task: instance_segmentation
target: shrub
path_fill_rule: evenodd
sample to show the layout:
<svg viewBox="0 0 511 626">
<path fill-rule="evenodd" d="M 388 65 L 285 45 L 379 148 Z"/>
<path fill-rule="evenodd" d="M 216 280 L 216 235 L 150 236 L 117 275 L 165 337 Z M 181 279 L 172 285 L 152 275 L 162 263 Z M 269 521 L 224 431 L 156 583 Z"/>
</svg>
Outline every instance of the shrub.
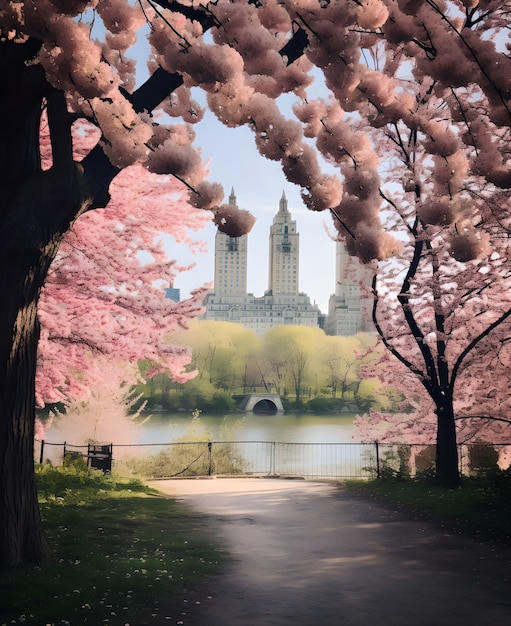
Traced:
<svg viewBox="0 0 511 626">
<path fill-rule="evenodd" d="M 498 469 L 498 459 L 499 455 L 496 449 L 488 444 L 478 443 L 470 446 L 468 454 L 470 470 L 471 474 L 481 475 Z"/>
<path fill-rule="evenodd" d="M 67 451 L 64 457 L 63 463 L 63 467 L 67 469 L 73 469 L 77 472 L 86 472 L 88 469 L 87 463 L 84 457 L 80 452 L 74 451 Z"/>
<path fill-rule="evenodd" d="M 195 408 L 188 430 L 173 443 L 165 447 L 155 455 L 148 455 L 127 460 L 127 464 L 131 471 L 147 478 L 156 478 L 182 476 L 202 476 L 214 474 L 238 474 L 243 472 L 243 459 L 236 449 L 234 444 L 229 441 L 211 444 L 211 434 L 204 427 L 199 417 L 200 411 Z M 232 430 L 240 426 L 242 422 L 238 421 L 230 429 L 224 421 L 221 432 L 225 440 L 232 438 Z"/>
</svg>

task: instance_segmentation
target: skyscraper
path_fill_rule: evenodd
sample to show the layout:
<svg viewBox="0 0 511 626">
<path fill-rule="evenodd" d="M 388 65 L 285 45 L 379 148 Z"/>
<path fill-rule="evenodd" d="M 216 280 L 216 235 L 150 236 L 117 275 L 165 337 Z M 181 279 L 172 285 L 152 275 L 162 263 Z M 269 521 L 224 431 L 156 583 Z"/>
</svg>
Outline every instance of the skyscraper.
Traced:
<svg viewBox="0 0 511 626">
<path fill-rule="evenodd" d="M 292 218 L 288 209 L 286 197 L 284 191 L 279 204 L 279 210 L 274 218 L 269 237 L 269 272 L 268 289 L 274 296 L 281 295 L 298 295 L 299 260 L 299 235 L 296 228 L 296 222 Z"/>
<path fill-rule="evenodd" d="M 248 237 L 245 235 L 238 237 L 231 237 L 217 230 L 215 238 L 215 257 L 214 290 L 216 295 L 221 296 L 243 296 L 247 290 L 247 251 Z M 237 206 L 237 201 L 233 188 L 229 197 L 229 204 Z"/>
<path fill-rule="evenodd" d="M 325 325 L 325 332 L 330 335 L 338 335 L 347 336 L 362 332 L 370 332 L 374 330 L 372 322 L 372 310 L 371 285 L 375 270 L 369 265 L 365 265 L 356 258 L 349 255 L 343 242 L 336 242 L 336 283 L 335 294 L 331 295 L 329 301 L 329 309 Z"/>
<path fill-rule="evenodd" d="M 284 324 L 291 324 L 307 326 L 317 326 L 320 313 L 318 305 L 312 305 L 308 296 L 299 292 L 299 234 L 288 208 L 285 193 L 283 193 L 279 203 L 279 209 L 273 220 L 269 236 L 269 254 L 268 289 L 261 298 L 246 292 L 248 236 L 233 238 L 218 232 L 215 238 L 215 276 L 213 290 L 208 293 L 204 302 L 206 311 L 203 317 L 212 320 L 237 322 L 259 334 L 263 334 L 271 327 Z M 236 197 L 233 189 L 228 201 L 236 206 Z"/>
</svg>

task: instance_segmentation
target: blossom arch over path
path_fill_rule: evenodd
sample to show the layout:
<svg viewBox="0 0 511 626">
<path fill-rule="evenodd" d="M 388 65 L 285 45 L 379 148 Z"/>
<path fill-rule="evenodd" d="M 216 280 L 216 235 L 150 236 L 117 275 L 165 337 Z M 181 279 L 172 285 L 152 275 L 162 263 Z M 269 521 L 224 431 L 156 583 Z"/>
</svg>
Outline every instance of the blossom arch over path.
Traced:
<svg viewBox="0 0 511 626">
<path fill-rule="evenodd" d="M 0 116 L 2 189 L 0 290 L 5 297 L 0 319 L 0 463 L 10 469 L 2 475 L 0 561 L 12 563 L 42 558 L 46 552 L 38 518 L 31 454 L 35 396 L 38 298 L 62 238 L 79 216 L 108 204 L 110 182 L 125 168 L 137 162 L 156 174 L 172 174 L 188 185 L 192 205 L 211 212 L 219 228 L 233 236 L 249 231 L 254 218 L 221 202 L 225 194 L 219 185 L 206 181 L 207 170 L 195 146 L 193 124 L 202 114 L 190 91 L 197 86 L 205 91 L 209 108 L 227 126 L 247 125 L 253 130 L 256 146 L 264 157 L 280 162 L 288 181 L 301 186 L 304 203 L 313 211 L 329 210 L 350 252 L 364 261 L 379 264 L 396 255 L 406 266 L 394 288 L 377 289 L 378 303 L 392 321 L 397 300 L 413 354 L 405 341 L 401 360 L 435 404 L 438 432 L 438 469 L 450 484 L 457 483 L 455 415 L 452 401 L 455 390 L 453 376 L 507 319 L 508 312 L 484 307 L 495 314 L 476 318 L 487 326 L 471 335 L 451 362 L 445 348 L 449 322 L 470 304 L 450 310 L 453 298 L 447 277 L 460 265 L 484 284 L 488 271 L 477 264 L 488 262 L 504 281 L 506 252 L 498 242 L 508 232 L 509 142 L 511 80 L 508 49 L 501 43 L 508 33 L 510 2 L 467 0 L 331 0 L 243 0 L 196 3 L 167 0 L 24 0 L 4 2 L 0 16 Z M 77 117 L 88 119 L 102 131 L 99 141 L 77 165 L 73 157 L 71 126 Z M 149 24 L 149 80 L 136 88 L 135 63 L 128 57 L 139 30 Z M 42 107 L 47 107 L 53 159 L 51 169 L 41 170 L 39 124 Z M 393 343 L 403 327 L 399 315 L 395 329 L 378 326 L 387 345 L 397 356 L 403 348 Z M 435 326 L 434 348 L 424 339 L 430 335 L 418 324 L 424 301 L 429 303 L 427 324 Z M 285 93 L 297 98 L 291 120 L 279 111 L 279 97 Z M 323 77 L 327 97 L 317 99 L 307 92 L 314 75 Z M 336 175 L 322 173 L 319 154 L 334 166 Z M 94 20 L 102 21 L 104 35 L 99 41 L 91 28 Z M 157 109 L 177 120 L 175 124 L 158 123 Z M 395 221 L 401 221 L 405 240 L 393 235 Z M 479 282 L 472 294 L 487 292 Z"/>
</svg>

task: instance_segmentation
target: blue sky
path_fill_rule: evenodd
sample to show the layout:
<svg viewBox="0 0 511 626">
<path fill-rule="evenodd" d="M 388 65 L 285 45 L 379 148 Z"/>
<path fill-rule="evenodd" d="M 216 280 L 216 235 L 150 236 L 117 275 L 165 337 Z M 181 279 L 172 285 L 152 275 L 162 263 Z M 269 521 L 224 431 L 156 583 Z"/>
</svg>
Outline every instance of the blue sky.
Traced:
<svg viewBox="0 0 511 626">
<path fill-rule="evenodd" d="M 335 292 L 335 244 L 326 231 L 334 232 L 328 212 L 315 213 L 306 209 L 301 199 L 299 188 L 286 181 L 278 163 L 265 159 L 257 153 L 252 132 L 247 128 L 228 128 L 219 123 L 209 111 L 200 123 L 194 126 L 197 135 L 196 145 L 201 147 L 204 160 L 210 159 L 211 174 L 209 180 L 222 183 L 227 197 L 234 186 L 239 207 L 250 211 L 258 219 L 249 236 L 248 247 L 248 290 L 258 296 L 262 295 L 268 286 L 268 242 L 269 228 L 278 209 L 283 190 L 288 200 L 288 207 L 297 223 L 297 228 L 300 234 L 300 290 L 308 294 L 312 302 L 316 301 L 322 312 L 327 312 L 329 295 Z M 213 280 L 214 266 L 214 239 L 216 228 L 212 225 L 196 237 L 208 242 L 208 253 L 195 256 L 187 255 L 184 246 L 177 246 L 172 239 L 166 239 L 166 249 L 170 258 L 175 258 L 183 264 L 194 260 L 197 265 L 195 269 L 179 276 L 174 287 L 181 289 L 182 297 L 186 297 L 191 289 Z"/>
<path fill-rule="evenodd" d="M 258 219 L 249 236 L 247 285 L 249 291 L 260 297 L 268 287 L 268 242 L 269 228 L 278 209 L 283 190 L 288 198 L 288 207 L 297 223 L 297 228 L 300 234 L 300 266 L 299 289 L 310 296 L 312 302 L 316 301 L 322 312 L 327 312 L 329 296 L 335 292 L 335 244 L 326 231 L 333 232 L 330 216 L 326 212 L 314 213 L 306 209 L 301 199 L 299 187 L 287 182 L 279 164 L 263 158 L 256 149 L 252 131 L 245 127 L 231 129 L 221 124 L 208 110 L 202 121 L 193 126 L 197 136 L 195 144 L 201 147 L 203 160 L 210 160 L 210 181 L 222 184 L 227 198 L 233 186 L 240 208 L 247 209 Z M 214 240 L 216 228 L 212 225 L 195 237 L 208 242 L 209 253 L 195 256 L 189 253 L 187 246 L 176 244 L 171 237 L 164 238 L 169 258 L 184 264 L 196 262 L 195 269 L 179 275 L 174 287 L 181 289 L 181 297 L 185 299 L 191 290 L 213 280 L 214 272 Z M 137 66 L 137 78 L 139 85 L 147 76 L 146 63 L 148 48 L 143 29 L 133 50 L 139 62 Z M 278 99 L 283 113 L 290 112 L 294 97 L 289 94 Z M 316 74 L 316 82 L 307 90 L 313 95 L 324 94 L 321 81 Z M 205 104 L 205 95 L 200 89 L 193 89 L 193 96 L 200 104 Z M 332 168 L 325 164 L 325 172 L 332 173 Z"/>
</svg>

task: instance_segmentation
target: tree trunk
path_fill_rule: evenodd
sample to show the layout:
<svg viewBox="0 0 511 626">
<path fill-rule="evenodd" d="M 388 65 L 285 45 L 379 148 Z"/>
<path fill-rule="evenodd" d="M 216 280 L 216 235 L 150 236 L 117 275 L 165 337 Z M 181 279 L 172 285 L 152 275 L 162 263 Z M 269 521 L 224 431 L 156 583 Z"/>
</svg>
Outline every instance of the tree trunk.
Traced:
<svg viewBox="0 0 511 626">
<path fill-rule="evenodd" d="M 438 482 L 443 486 L 450 488 L 455 488 L 459 486 L 461 481 L 459 472 L 458 453 L 454 413 L 452 398 L 441 399 L 443 400 L 437 404 L 437 428 L 436 451 L 436 470 Z"/>
<path fill-rule="evenodd" d="M 1 268 L 0 287 L 4 296 L 0 317 L 0 326 L 2 337 L 2 349 L 0 363 L 0 464 L 2 468 L 0 482 L 0 564 L 13 565 L 24 561 L 39 562 L 49 557 L 50 551 L 43 532 L 37 497 L 34 472 L 34 433 L 36 360 L 39 329 L 36 313 L 36 300 L 33 290 L 38 291 L 37 285 L 20 269 L 16 277 L 6 270 L 8 264 L 3 263 Z M 18 307 L 17 298 L 22 292 L 25 296 L 23 305 Z M 12 337 L 11 347 L 5 345 L 8 334 Z"/>
<path fill-rule="evenodd" d="M 28 176 L 11 202 L 3 205 L 3 218 L 0 229 L 0 291 L 3 295 L 0 313 L 0 468 L 0 565 L 9 566 L 25 561 L 40 562 L 49 557 L 50 551 L 44 536 L 39 510 L 34 473 L 35 386 L 39 329 L 37 306 L 41 290 L 60 243 L 71 222 L 84 206 L 74 165 L 64 175 L 58 167 Z"/>
<path fill-rule="evenodd" d="M 30 39 L 24 43 L 0 42 L 0 138 L 0 189 L 0 292 L 3 298 L 0 313 L 0 568 L 25 561 L 40 562 L 51 554 L 44 536 L 38 504 L 34 472 L 35 380 L 39 332 L 37 305 L 48 271 L 63 237 L 77 217 L 89 209 L 104 207 L 109 199 L 109 185 L 119 170 L 110 163 L 98 144 L 77 167 L 73 160 L 71 130 L 65 95 L 48 84 L 41 65 L 32 62 L 42 43 Z M 160 68 L 129 98 L 136 110 L 150 111 L 184 81 L 179 74 L 169 74 Z M 42 172 L 39 142 L 41 109 L 46 101 L 53 161 L 51 169 Z"/>
<path fill-rule="evenodd" d="M 0 60 L 0 80 L 4 87 L 0 101 L 0 170 L 2 194 L 0 206 L 0 291 L 2 298 L 0 317 L 0 565 L 13 565 L 23 561 L 38 562 L 48 557 L 50 551 L 43 532 L 35 483 L 34 462 L 35 381 L 39 327 L 37 317 L 37 302 L 49 268 L 63 235 L 78 212 L 80 206 L 76 170 L 72 158 L 70 131 L 64 96 L 47 85 L 41 67 L 27 62 L 36 54 L 40 44 L 31 41 L 23 45 L 2 43 Z M 54 168 L 45 172 L 41 171 L 39 147 L 39 128 L 42 100 L 48 97 L 48 116 L 56 131 L 53 144 Z"/>
</svg>

